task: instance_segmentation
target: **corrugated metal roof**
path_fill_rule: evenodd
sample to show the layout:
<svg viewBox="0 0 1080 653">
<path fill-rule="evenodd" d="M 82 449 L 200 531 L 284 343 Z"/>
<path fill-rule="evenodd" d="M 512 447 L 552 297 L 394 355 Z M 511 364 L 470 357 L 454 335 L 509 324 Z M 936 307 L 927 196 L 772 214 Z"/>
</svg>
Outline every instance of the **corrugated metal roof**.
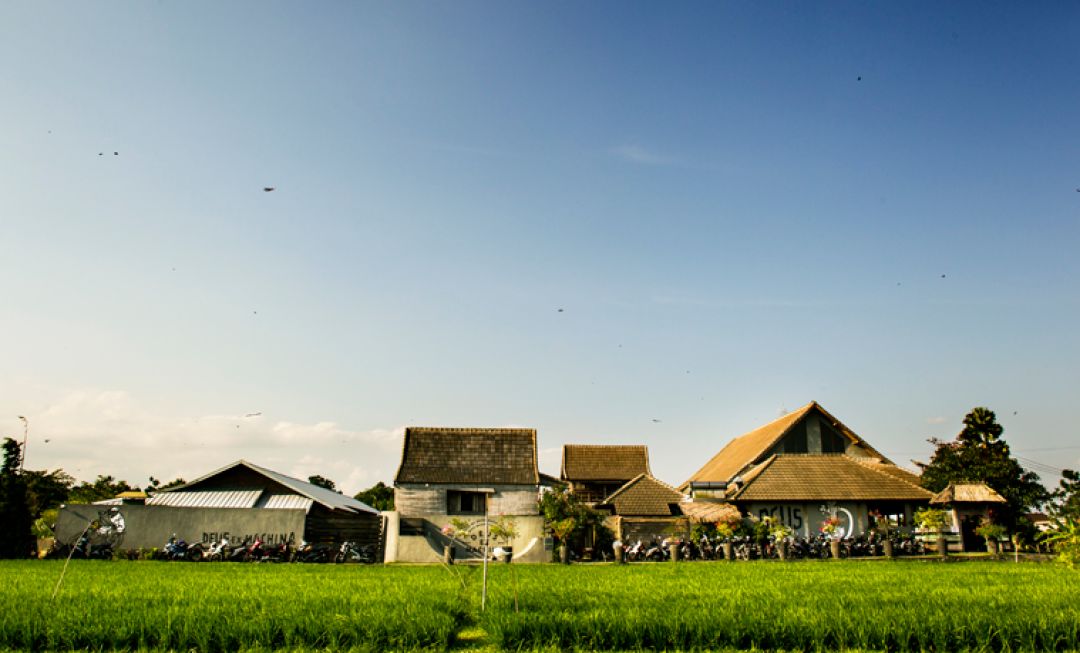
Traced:
<svg viewBox="0 0 1080 653">
<path fill-rule="evenodd" d="M 355 513 L 364 512 L 379 514 L 379 512 L 366 504 L 346 495 L 260 467 L 246 461 L 239 462 L 261 473 L 294 491 L 311 499 L 331 509 L 342 510 Z"/>
<path fill-rule="evenodd" d="M 222 490 L 220 491 L 180 491 L 162 492 L 147 500 L 146 505 L 193 508 L 253 508 L 258 500 L 262 490 Z"/>
<path fill-rule="evenodd" d="M 302 509 L 306 511 L 313 505 L 314 501 L 310 498 L 299 495 L 295 495 L 273 494 L 275 495 L 265 495 L 256 507 L 268 509 Z"/>
<path fill-rule="evenodd" d="M 340 510 L 353 513 L 369 513 L 378 515 L 379 511 L 353 498 L 253 464 L 244 460 L 240 460 L 203 476 L 183 486 L 159 492 L 154 498 L 186 493 L 194 494 L 200 492 L 187 489 L 235 467 L 242 466 L 252 470 L 303 496 L 332 510 Z M 146 502 L 151 505 L 151 499 Z"/>
</svg>

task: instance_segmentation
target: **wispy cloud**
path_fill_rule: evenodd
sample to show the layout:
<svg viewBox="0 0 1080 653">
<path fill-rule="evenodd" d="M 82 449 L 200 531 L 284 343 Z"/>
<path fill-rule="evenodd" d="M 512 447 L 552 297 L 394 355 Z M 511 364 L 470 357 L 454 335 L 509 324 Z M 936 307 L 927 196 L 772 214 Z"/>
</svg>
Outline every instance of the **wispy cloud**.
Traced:
<svg viewBox="0 0 1080 653">
<path fill-rule="evenodd" d="M 674 165 L 679 163 L 677 159 L 647 149 L 635 144 L 624 144 L 611 149 L 611 153 L 625 161 L 638 164 L 660 166 Z"/>
<path fill-rule="evenodd" d="M 53 395 L 43 410 L 28 414 L 31 421 L 27 465 L 30 469 L 63 469 L 80 480 L 90 480 L 103 473 L 143 486 L 151 475 L 166 481 L 179 476 L 189 480 L 241 458 L 302 479 L 317 474 L 333 479 L 341 490 L 351 495 L 381 480 L 390 482 L 399 460 L 404 426 L 389 428 L 351 429 L 331 420 L 299 423 L 261 412 L 195 416 L 178 416 L 149 411 L 127 391 L 82 389 Z"/>
</svg>

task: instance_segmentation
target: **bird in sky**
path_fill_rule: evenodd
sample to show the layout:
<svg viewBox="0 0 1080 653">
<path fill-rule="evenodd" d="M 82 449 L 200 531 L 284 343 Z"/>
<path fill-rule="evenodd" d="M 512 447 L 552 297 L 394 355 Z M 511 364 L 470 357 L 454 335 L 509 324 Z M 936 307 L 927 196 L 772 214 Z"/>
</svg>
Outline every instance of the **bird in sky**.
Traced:
<svg viewBox="0 0 1080 653">
<path fill-rule="evenodd" d="M 275 187 L 263 187 L 263 191 L 266 192 L 271 192 L 275 190 Z"/>
<path fill-rule="evenodd" d="M 263 414 L 260 412 L 255 412 L 253 413 L 248 413 L 243 416 L 247 418 L 260 416 Z"/>
<path fill-rule="evenodd" d="M 661 421 L 662 420 L 653 418 L 652 421 L 652 422 L 657 423 L 661 423 Z"/>
</svg>

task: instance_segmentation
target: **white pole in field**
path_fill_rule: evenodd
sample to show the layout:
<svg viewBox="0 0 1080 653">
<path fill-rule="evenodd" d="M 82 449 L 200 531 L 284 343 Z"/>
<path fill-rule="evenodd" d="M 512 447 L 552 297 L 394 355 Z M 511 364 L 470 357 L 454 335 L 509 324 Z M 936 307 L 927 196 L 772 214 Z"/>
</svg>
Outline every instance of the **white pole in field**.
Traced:
<svg viewBox="0 0 1080 653">
<path fill-rule="evenodd" d="M 488 552 L 489 540 L 488 505 L 488 495 L 484 494 L 484 550 L 483 571 L 482 594 L 482 603 L 481 605 L 482 613 L 486 608 L 487 578 L 489 550 Z"/>
</svg>

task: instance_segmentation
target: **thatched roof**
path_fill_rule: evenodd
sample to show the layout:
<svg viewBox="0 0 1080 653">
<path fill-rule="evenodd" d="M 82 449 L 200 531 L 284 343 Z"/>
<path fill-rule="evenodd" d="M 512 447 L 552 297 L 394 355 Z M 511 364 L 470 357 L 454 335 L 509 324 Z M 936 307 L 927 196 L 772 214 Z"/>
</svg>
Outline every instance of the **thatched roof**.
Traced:
<svg viewBox="0 0 1080 653">
<path fill-rule="evenodd" d="M 833 416 L 816 402 L 813 401 L 799 409 L 732 440 L 682 485 L 680 489 L 687 490 L 691 483 L 701 482 L 710 483 L 727 483 L 756 464 L 761 462 L 771 449 L 781 440 L 798 424 L 810 414 L 815 412 L 850 442 L 860 445 L 869 455 L 878 459 L 887 464 L 891 462 Z"/>
<path fill-rule="evenodd" d="M 846 501 L 927 501 L 933 494 L 913 482 L 902 478 L 899 474 L 887 472 L 883 463 L 865 461 L 842 454 L 780 454 L 772 456 L 743 475 L 743 485 L 729 488 L 728 499 L 742 501 L 816 501 L 821 500 Z"/>
<path fill-rule="evenodd" d="M 641 445 L 582 445 L 566 444 L 563 449 L 560 479 L 568 481 L 610 481 L 625 482 L 641 474 L 650 474 L 647 446 Z"/>
<path fill-rule="evenodd" d="M 539 485 L 540 479 L 537 464 L 536 430 L 520 428 L 477 428 L 407 427 L 404 438 L 402 460 L 395 478 L 395 483 L 477 484 L 487 485 Z"/>
<path fill-rule="evenodd" d="M 723 521 L 733 521 L 741 518 L 741 513 L 738 508 L 729 503 L 723 503 L 703 501 L 692 501 L 679 504 L 683 514 L 689 517 L 692 523 L 715 523 Z"/>
<path fill-rule="evenodd" d="M 624 516 L 668 516 L 681 514 L 678 509 L 671 506 L 679 504 L 685 499 L 684 495 L 670 486 L 647 474 L 642 473 L 628 482 L 596 507 L 601 508 L 612 508 L 614 514 Z"/>
<path fill-rule="evenodd" d="M 977 503 L 1007 503 L 1007 500 L 985 483 L 955 483 L 949 485 L 930 500 L 930 504 Z"/>
</svg>

